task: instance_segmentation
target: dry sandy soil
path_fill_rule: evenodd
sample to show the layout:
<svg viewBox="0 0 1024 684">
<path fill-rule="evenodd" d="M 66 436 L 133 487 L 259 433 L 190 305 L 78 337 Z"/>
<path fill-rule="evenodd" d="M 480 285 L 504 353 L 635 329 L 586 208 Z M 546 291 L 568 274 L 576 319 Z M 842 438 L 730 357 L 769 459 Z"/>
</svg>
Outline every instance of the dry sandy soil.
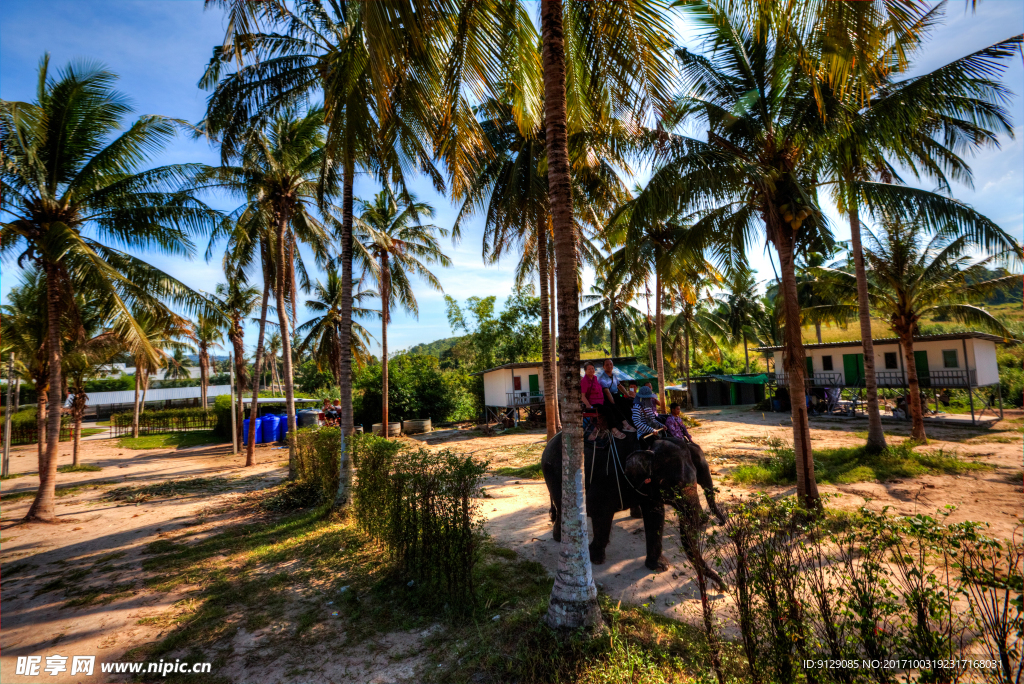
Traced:
<svg viewBox="0 0 1024 684">
<path fill-rule="evenodd" d="M 248 492 L 280 482 L 286 475 L 285 451 L 263 446 L 257 449 L 257 466 L 246 470 L 243 457 L 231 455 L 229 446 L 134 451 L 117 447 L 115 439 L 85 442 L 83 461 L 103 467 L 101 471 L 59 475 L 59 486 L 81 485 L 57 501 L 60 524 L 21 524 L 32 497 L 16 497 L 37 487 L 35 447 L 15 448 L 11 470 L 26 476 L 1 482 L 0 555 L 2 606 L 0 681 L 99 682 L 119 680 L 97 672 L 91 677 L 60 675 L 21 679 L 13 674 L 18 655 L 97 655 L 97 661 L 116 661 L 129 649 L 159 639 L 164 628 L 143 620 L 163 613 L 188 596 L 187 588 L 167 594 L 146 589 L 141 564 L 146 545 L 186 528 L 198 538 L 218 532 L 241 519 L 230 505 Z M 994 470 L 967 476 L 922 477 L 900 481 L 822 487 L 823 492 L 840 495 L 829 504 L 842 509 L 890 507 L 899 513 L 931 513 L 949 503 L 959 506 L 952 518 L 989 521 L 993 535 L 1008 537 L 1024 512 L 1021 435 L 1024 413 L 1017 411 L 989 432 L 932 427 L 930 449 L 943 449 L 996 466 Z M 616 518 L 606 562 L 593 570 L 600 588 L 618 601 L 641 603 L 675 618 L 690 619 L 696 603 L 694 586 L 679 549 L 678 531 L 666 525 L 665 551 L 674 564 L 668 572 L 653 573 L 645 568 L 642 523 L 623 512 Z M 256 637 L 241 630 L 235 639 L 235 653 L 225 674 L 234 682 L 412 682 L 422 659 L 414 654 L 427 633 L 389 633 L 359 651 L 342 654 L 325 651 L 316 658 L 325 664 L 314 677 L 292 674 L 284 667 L 256 673 L 245 670 L 246 654 L 259 649 Z M 543 481 L 490 475 L 484 480 L 481 502 L 487 530 L 501 544 L 555 572 L 559 546 L 551 539 L 547 493 Z M 691 431 L 707 453 L 726 503 L 750 495 L 753 489 L 730 485 L 725 476 L 730 470 L 763 454 L 766 436 L 791 437 L 783 416 L 733 409 L 694 412 L 701 426 Z M 416 439 L 432 448 L 449 448 L 491 461 L 491 470 L 536 464 L 544 443 L 543 429 L 489 437 L 470 430 L 439 431 Z M 196 477 L 221 479 L 205 491 L 135 502 L 110 496 L 118 488 Z M 812 422 L 814 448 L 864 444 L 853 432 L 866 429 L 866 423 Z M 71 568 L 80 569 L 79 588 L 95 589 L 97 598 L 80 607 L 69 607 L 60 582 Z M 70 463 L 69 448 L 62 444 L 61 464 Z M 779 487 L 772 494 L 791 493 Z"/>
</svg>

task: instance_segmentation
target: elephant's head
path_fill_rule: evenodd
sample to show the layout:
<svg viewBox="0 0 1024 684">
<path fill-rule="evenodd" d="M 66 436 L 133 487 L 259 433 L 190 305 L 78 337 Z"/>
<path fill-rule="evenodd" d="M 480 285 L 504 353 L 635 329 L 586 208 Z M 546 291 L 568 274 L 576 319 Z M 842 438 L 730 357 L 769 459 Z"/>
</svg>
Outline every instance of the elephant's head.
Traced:
<svg viewBox="0 0 1024 684">
<path fill-rule="evenodd" d="M 624 467 L 626 476 L 636 489 L 644 495 L 682 511 L 686 506 L 699 505 L 697 494 L 696 474 L 688 453 L 679 446 L 670 442 L 660 440 L 655 442 L 652 450 L 641 450 L 633 452 L 626 460 Z"/>
</svg>

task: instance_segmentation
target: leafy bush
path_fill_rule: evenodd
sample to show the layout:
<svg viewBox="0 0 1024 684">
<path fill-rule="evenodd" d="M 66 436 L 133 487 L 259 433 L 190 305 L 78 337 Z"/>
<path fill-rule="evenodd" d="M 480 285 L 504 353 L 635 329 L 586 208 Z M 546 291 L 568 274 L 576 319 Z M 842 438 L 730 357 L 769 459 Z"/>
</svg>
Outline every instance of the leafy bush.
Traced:
<svg viewBox="0 0 1024 684">
<path fill-rule="evenodd" d="M 117 377 L 98 378 L 86 381 L 85 386 L 86 393 L 113 391 L 123 391 L 134 390 L 134 386 L 135 378 L 134 374 L 122 374 Z"/>
<path fill-rule="evenodd" d="M 313 484 L 320 489 L 320 497 L 318 503 L 332 502 L 338 487 L 340 456 L 340 429 L 336 427 L 301 428 L 296 431 L 294 457 L 295 472 L 297 480 Z"/>
<path fill-rule="evenodd" d="M 399 355 L 389 362 L 389 415 L 391 421 L 430 418 L 434 424 L 471 419 L 477 415 L 478 400 L 472 390 L 474 378 L 462 370 L 441 370 L 437 357 L 427 356 Z M 371 365 L 357 371 L 354 384 L 356 392 L 353 398 L 353 409 L 356 423 L 368 427 L 382 419 L 382 370 L 380 365 Z"/>
<path fill-rule="evenodd" d="M 718 643 L 716 611 L 725 609 L 738 625 L 751 682 L 796 682 L 805 678 L 804 662 L 823 660 L 851 662 L 850 668 L 815 671 L 817 681 L 880 682 L 1018 681 L 1022 673 L 1023 632 L 1024 548 L 1020 527 L 1009 542 L 986 538 L 979 523 L 946 524 L 940 519 L 924 515 L 901 517 L 860 509 L 856 515 L 839 518 L 801 509 L 793 499 L 778 501 L 764 495 L 732 507 L 724 532 L 688 524 L 682 535 L 689 540 L 689 558 L 699 576 L 701 563 L 712 563 L 724 577 L 733 602 L 710 601 L 703 582 L 697 582 L 706 614 L 705 631 L 709 643 Z M 955 671 L 941 665 L 932 669 L 928 663 L 948 663 L 960 660 L 986 661 L 979 669 Z M 721 682 L 721 668 L 713 661 Z"/>
<path fill-rule="evenodd" d="M 163 432 L 175 432 L 193 430 L 209 430 L 216 425 L 217 417 L 209 411 L 201 407 L 154 410 L 149 410 L 140 414 L 139 419 L 140 434 Z M 114 430 L 115 436 L 120 436 L 131 431 L 133 422 L 133 411 L 111 414 L 110 423 Z"/>
<path fill-rule="evenodd" d="M 434 452 L 404 448 L 402 443 L 364 434 L 352 440 L 353 463 L 355 468 L 354 507 L 357 523 L 386 550 L 397 572 L 420 583 L 453 601 L 454 605 L 470 607 L 474 599 L 473 570 L 479 557 L 481 519 L 473 495 L 487 465 L 467 456 L 459 456 L 450 451 Z"/>
</svg>

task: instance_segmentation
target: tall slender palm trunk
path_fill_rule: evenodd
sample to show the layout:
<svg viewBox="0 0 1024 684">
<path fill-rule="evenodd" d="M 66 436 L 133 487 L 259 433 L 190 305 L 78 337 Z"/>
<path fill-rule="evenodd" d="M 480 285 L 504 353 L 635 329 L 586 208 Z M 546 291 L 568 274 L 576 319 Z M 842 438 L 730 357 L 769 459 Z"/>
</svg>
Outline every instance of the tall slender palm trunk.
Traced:
<svg viewBox="0 0 1024 684">
<path fill-rule="evenodd" d="M 548 267 L 546 216 L 538 220 L 537 231 L 537 242 L 541 319 L 542 348 L 546 434 L 548 440 L 552 439 L 557 431 L 557 399 L 555 389 L 554 369 L 549 361 L 552 355 L 552 345 L 549 308 Z"/>
<path fill-rule="evenodd" d="M 886 442 L 882 426 L 878 400 L 874 353 L 866 275 L 861 239 L 858 207 L 855 198 L 851 203 L 850 212 L 851 248 L 854 258 L 858 303 L 858 311 L 864 358 L 864 364 L 868 426 L 867 449 L 874 451 L 880 451 L 886 448 Z"/>
<path fill-rule="evenodd" d="M 235 396 L 237 400 L 235 407 L 235 442 L 241 446 L 242 438 L 244 411 L 243 393 L 244 383 L 244 340 L 240 325 L 236 329 L 236 333 L 230 336 L 234 351 L 233 361 L 235 369 L 235 379 L 236 387 Z M 245 467 L 250 467 L 255 465 L 254 455 L 247 451 Z"/>
<path fill-rule="evenodd" d="M 25 518 L 27 520 L 56 521 L 54 507 L 57 470 L 62 398 L 61 393 L 62 384 L 61 377 L 62 364 L 60 275 L 57 266 L 47 263 L 45 267 L 46 277 L 47 323 L 48 391 L 47 402 L 50 408 L 46 420 L 46 444 L 39 472 L 40 481 L 36 496 Z"/>
<path fill-rule="evenodd" d="M 658 386 L 658 395 L 662 410 L 667 412 L 667 408 L 665 388 L 666 383 L 664 367 L 663 340 L 662 329 L 663 325 L 662 316 L 662 298 L 660 273 L 656 270 L 655 273 L 655 323 L 656 363 Z"/>
<path fill-rule="evenodd" d="M 48 367 L 45 376 L 41 374 L 35 381 L 37 400 L 37 458 L 38 466 L 40 473 L 45 461 L 46 438 L 47 402 L 48 382 L 44 379 L 49 376 Z"/>
<path fill-rule="evenodd" d="M 815 479 L 811 440 L 810 439 L 808 413 L 806 405 L 805 374 L 806 365 L 800 320 L 800 312 L 795 273 L 794 244 L 794 233 L 787 227 L 777 227 L 775 244 L 780 258 L 781 288 L 783 297 L 785 324 L 784 328 L 785 346 L 784 363 L 789 383 L 797 477 L 797 494 L 802 503 L 809 508 L 820 507 L 820 499 Z"/>
<path fill-rule="evenodd" d="M 693 389 L 691 384 L 690 369 L 690 347 L 689 326 L 688 321 L 684 320 L 683 331 L 684 340 L 683 359 L 682 363 L 684 372 L 687 390 L 687 402 L 692 409 L 695 405 L 693 395 Z M 686 305 L 684 305 L 684 316 L 686 311 Z"/>
<path fill-rule="evenodd" d="M 914 355 L 914 348 L 912 328 L 896 330 L 904 356 L 904 366 L 906 370 L 909 399 L 909 408 L 912 425 L 911 439 L 924 443 L 927 439 L 923 417 L 923 410 L 919 380 Z"/>
<path fill-rule="evenodd" d="M 389 434 L 389 375 L 387 333 L 389 321 L 390 275 L 388 260 L 388 255 L 385 251 L 381 256 L 381 285 L 382 319 L 382 419 L 381 436 L 387 440 Z"/>
<path fill-rule="evenodd" d="M 140 418 L 141 375 L 142 372 L 140 360 L 136 358 L 136 363 L 134 383 L 134 399 L 133 410 L 132 433 L 133 438 L 139 438 Z"/>
<path fill-rule="evenodd" d="M 557 409 L 559 402 L 558 386 L 559 382 L 557 360 L 557 313 L 556 308 L 557 300 L 556 279 L 554 253 L 549 253 L 549 282 L 550 304 L 549 316 L 550 332 L 550 355 L 546 360 L 553 380 L 551 390 L 556 408 L 554 415 L 556 432 L 561 429 L 561 418 Z"/>
<path fill-rule="evenodd" d="M 339 389 L 342 414 L 340 419 L 341 433 L 339 456 L 339 483 L 334 504 L 338 508 L 346 506 L 349 500 L 348 494 L 350 470 L 348 458 L 346 440 L 354 432 L 354 421 L 352 401 L 352 363 L 351 342 L 353 297 L 352 288 L 353 246 L 353 199 L 354 165 L 350 159 L 346 159 L 343 164 L 342 222 L 341 237 L 341 308 L 339 336 L 340 355 L 339 364 Z"/>
<path fill-rule="evenodd" d="M 261 366 L 264 353 L 264 344 L 270 286 L 269 271 L 264 260 L 264 284 L 258 338 L 254 361 L 253 376 L 252 399 L 250 406 L 250 419 L 248 427 L 246 457 L 247 465 L 255 465 L 256 419 L 258 413 L 260 376 L 262 370 Z"/>
<path fill-rule="evenodd" d="M 287 440 L 289 453 L 289 479 L 295 478 L 295 438 L 297 427 L 295 405 L 293 363 L 291 344 L 291 332 L 285 294 L 288 271 L 288 264 L 281 264 L 281 267 L 275 269 L 276 281 L 276 300 L 279 317 L 283 362 L 283 378 L 288 426 Z M 290 215 L 282 210 L 278 230 L 278 254 L 284 256 L 286 252 L 286 235 Z"/>
<path fill-rule="evenodd" d="M 73 460 L 72 465 L 76 467 L 80 465 L 80 447 L 82 423 L 87 397 L 82 386 L 81 384 L 74 389 L 74 398 L 72 406 L 73 422 L 73 449 L 72 447 Z"/>
<path fill-rule="evenodd" d="M 616 299 L 614 296 L 610 296 L 609 301 L 609 321 L 610 343 L 610 352 L 612 357 L 616 357 L 619 355 L 618 350 L 618 341 L 615 322 L 616 304 Z"/>
<path fill-rule="evenodd" d="M 745 360 L 745 373 L 749 373 L 750 371 L 749 353 L 745 331 L 741 329 L 742 341 L 744 350 Z"/>
<path fill-rule="evenodd" d="M 207 409 L 208 395 L 209 359 L 209 354 L 204 344 L 200 348 L 199 360 L 201 387 L 201 405 L 204 411 Z"/>
<path fill-rule="evenodd" d="M 603 624 L 590 562 L 583 471 L 583 443 L 579 370 L 579 298 L 577 273 L 578 257 L 572 213 L 572 194 L 567 144 L 567 118 L 565 94 L 566 74 L 561 0 L 542 0 L 541 19 L 543 42 L 543 69 L 549 194 L 551 207 L 558 290 L 558 343 L 561 383 L 559 398 L 563 442 L 562 469 L 561 542 L 558 566 L 547 614 L 547 625 L 561 629 L 597 629 Z"/>
</svg>

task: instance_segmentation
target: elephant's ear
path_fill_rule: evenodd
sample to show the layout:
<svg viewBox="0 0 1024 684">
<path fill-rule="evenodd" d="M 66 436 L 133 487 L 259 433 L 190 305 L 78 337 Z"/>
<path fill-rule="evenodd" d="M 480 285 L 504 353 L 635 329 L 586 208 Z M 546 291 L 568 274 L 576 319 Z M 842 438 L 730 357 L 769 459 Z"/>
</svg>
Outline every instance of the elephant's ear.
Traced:
<svg viewBox="0 0 1024 684">
<path fill-rule="evenodd" d="M 645 450 L 638 450 L 628 456 L 624 465 L 625 474 L 630 480 L 642 482 L 647 479 L 651 478 L 652 468 L 652 462 L 654 455 L 653 451 Z"/>
</svg>

